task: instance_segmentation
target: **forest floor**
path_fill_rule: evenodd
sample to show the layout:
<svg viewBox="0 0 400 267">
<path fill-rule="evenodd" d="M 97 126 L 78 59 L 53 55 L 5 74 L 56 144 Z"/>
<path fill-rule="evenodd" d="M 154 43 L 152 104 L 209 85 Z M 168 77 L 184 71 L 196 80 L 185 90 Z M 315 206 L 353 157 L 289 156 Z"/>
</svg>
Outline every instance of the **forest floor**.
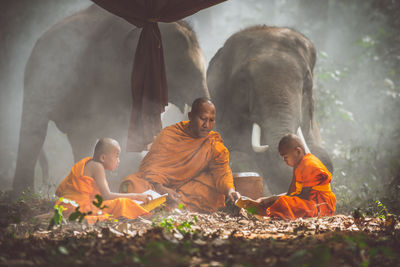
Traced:
<svg viewBox="0 0 400 267">
<path fill-rule="evenodd" d="M 143 217 L 133 220 L 125 220 L 102 222 L 92 225 L 76 222 L 65 222 L 60 225 L 49 228 L 54 201 L 35 197 L 26 197 L 14 202 L 0 196 L 0 266 L 111 266 L 115 265 L 128 266 L 400 266 L 400 225 L 396 217 L 375 218 L 365 217 L 357 212 L 352 215 L 338 215 L 331 217 L 299 219 L 292 221 L 274 220 L 269 218 L 255 217 L 242 210 L 235 215 L 222 211 L 212 214 L 200 214 L 177 209 L 173 211 L 158 210 L 149 217 Z"/>
</svg>

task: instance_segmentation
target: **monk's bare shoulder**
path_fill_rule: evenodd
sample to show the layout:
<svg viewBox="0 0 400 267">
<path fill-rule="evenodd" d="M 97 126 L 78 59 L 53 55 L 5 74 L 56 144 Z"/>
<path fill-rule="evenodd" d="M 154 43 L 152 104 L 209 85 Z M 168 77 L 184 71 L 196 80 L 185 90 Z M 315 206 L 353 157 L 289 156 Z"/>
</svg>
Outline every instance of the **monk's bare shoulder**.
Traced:
<svg viewBox="0 0 400 267">
<path fill-rule="evenodd" d="M 85 165 L 84 172 L 84 176 L 88 176 L 93 178 L 97 177 L 101 174 L 104 174 L 105 172 L 104 167 L 101 163 L 91 160 Z"/>
</svg>

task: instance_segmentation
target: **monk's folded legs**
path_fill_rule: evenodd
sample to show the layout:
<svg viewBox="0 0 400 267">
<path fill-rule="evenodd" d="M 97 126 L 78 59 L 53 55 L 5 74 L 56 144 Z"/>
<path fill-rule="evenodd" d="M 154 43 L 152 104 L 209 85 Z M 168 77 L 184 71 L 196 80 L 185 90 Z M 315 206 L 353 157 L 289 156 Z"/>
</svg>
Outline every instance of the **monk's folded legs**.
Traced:
<svg viewBox="0 0 400 267">
<path fill-rule="evenodd" d="M 302 217 L 314 217 L 318 216 L 318 211 L 316 203 L 313 201 L 308 200 L 304 200 L 298 197 L 284 196 L 280 196 L 267 210 L 267 216 L 274 217 L 288 220 L 297 218 Z"/>
<path fill-rule="evenodd" d="M 190 210 L 200 212 L 214 212 L 218 210 L 218 208 L 224 207 L 225 203 L 225 196 L 219 193 L 211 187 L 197 180 L 193 180 L 178 189 L 178 193 L 182 196 L 182 204 Z"/>
<path fill-rule="evenodd" d="M 182 196 L 181 200 L 183 205 L 187 208 L 192 211 L 203 212 L 214 212 L 225 205 L 225 196 L 215 190 L 215 183 L 212 176 L 207 173 L 202 173 L 201 175 L 195 178 L 175 190 Z M 134 178 L 128 181 L 123 182 L 120 187 L 120 192 L 127 193 L 140 193 L 150 189 L 154 190 L 153 185 L 146 180 L 138 177 L 134 177 Z"/>
</svg>

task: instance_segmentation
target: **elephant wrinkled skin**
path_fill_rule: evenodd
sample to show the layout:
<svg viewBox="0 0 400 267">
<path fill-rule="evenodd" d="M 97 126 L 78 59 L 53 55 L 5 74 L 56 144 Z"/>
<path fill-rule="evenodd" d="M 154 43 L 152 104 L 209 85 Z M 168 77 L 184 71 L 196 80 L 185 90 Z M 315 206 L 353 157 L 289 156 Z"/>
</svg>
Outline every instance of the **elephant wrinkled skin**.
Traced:
<svg viewBox="0 0 400 267">
<path fill-rule="evenodd" d="M 289 28 L 285 28 L 262 26 L 255 26 L 243 30 L 231 36 L 219 50 L 210 62 L 207 72 L 207 82 L 210 93 L 218 111 L 216 126 L 220 132 L 230 152 L 231 167 L 233 171 L 257 171 L 264 177 L 264 194 L 268 194 L 268 189 L 274 193 L 281 193 L 287 191 L 292 175 L 292 170 L 285 165 L 277 150 L 279 140 L 285 133 L 296 133 L 300 126 L 306 142 L 312 153 L 319 157 L 332 171 L 332 165 L 328 154 L 321 146 L 321 140 L 318 128 L 314 118 L 313 81 L 313 70 L 316 59 L 316 52 L 312 43 L 303 35 Z M 259 139 L 252 142 L 252 128 L 256 130 L 259 124 Z"/>
<path fill-rule="evenodd" d="M 45 138 L 49 120 L 54 121 L 58 128 L 67 135 L 71 145 L 75 161 L 91 154 L 95 141 L 101 137 L 111 137 L 121 141 L 123 152 L 125 150 L 131 107 L 131 76 L 135 51 L 140 33 L 140 29 L 96 6 L 92 6 L 59 22 L 42 35 L 36 44 L 27 63 L 25 71 L 23 110 L 16 172 L 14 179 L 14 191 L 19 192 L 29 187 L 33 188 L 34 167 Z M 206 84 L 204 58 L 194 33 L 186 23 L 181 21 L 167 24 L 159 23 L 163 42 L 169 94 L 169 101 L 183 110 L 185 104 L 191 104 L 194 98 L 209 96 Z M 122 154 L 119 177 L 135 171 L 131 163 L 125 162 Z"/>
</svg>

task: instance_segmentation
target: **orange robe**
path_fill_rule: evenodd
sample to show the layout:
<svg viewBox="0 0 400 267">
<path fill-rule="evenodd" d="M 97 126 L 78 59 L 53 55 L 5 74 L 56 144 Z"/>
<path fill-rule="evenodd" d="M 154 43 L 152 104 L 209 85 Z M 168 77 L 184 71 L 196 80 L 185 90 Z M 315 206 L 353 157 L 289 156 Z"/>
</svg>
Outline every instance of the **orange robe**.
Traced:
<svg viewBox="0 0 400 267">
<path fill-rule="evenodd" d="M 61 183 L 57 188 L 56 193 L 57 197 L 62 197 L 69 200 L 74 200 L 79 206 L 81 212 L 85 212 L 92 211 L 92 215 L 85 216 L 85 219 L 90 223 L 94 223 L 99 220 L 103 220 L 111 218 L 115 218 L 124 217 L 129 219 L 133 219 L 144 214 L 148 214 L 148 212 L 132 200 L 128 198 L 118 198 L 111 200 L 104 200 L 102 206 L 105 205 L 108 207 L 101 211 L 92 203 L 96 194 L 100 194 L 95 180 L 91 177 L 83 175 L 85 164 L 93 158 L 87 157 L 75 164 L 69 174 Z M 68 216 L 75 211 L 75 207 L 72 205 L 58 200 L 56 204 L 60 204 L 67 209 L 63 213 L 64 216 Z"/>
<path fill-rule="evenodd" d="M 332 216 L 335 212 L 336 198 L 331 190 L 330 183 L 332 179 L 332 175 L 318 158 L 311 154 L 306 154 L 294 171 L 295 188 L 289 189 L 288 195 L 279 197 L 267 210 L 267 216 L 285 219 L 295 219 L 301 217 Z M 308 200 L 305 200 L 295 196 L 287 196 L 290 195 L 296 195 L 300 194 L 303 187 L 312 187 Z"/>
<path fill-rule="evenodd" d="M 234 188 L 232 173 L 229 164 L 229 153 L 224 145 L 220 136 L 217 132 L 211 131 L 207 137 L 200 138 L 196 138 L 191 135 L 188 128 L 188 121 L 184 121 L 167 127 L 162 130 L 153 143 L 150 150 L 141 162 L 138 172 L 127 177 L 121 182 L 120 188 L 120 192 L 142 192 L 149 189 L 155 190 L 152 183 L 159 183 L 166 187 L 173 189 L 182 196 L 182 204 L 190 210 L 202 212 L 212 212 L 225 205 L 225 194 L 230 188 Z"/>
</svg>

